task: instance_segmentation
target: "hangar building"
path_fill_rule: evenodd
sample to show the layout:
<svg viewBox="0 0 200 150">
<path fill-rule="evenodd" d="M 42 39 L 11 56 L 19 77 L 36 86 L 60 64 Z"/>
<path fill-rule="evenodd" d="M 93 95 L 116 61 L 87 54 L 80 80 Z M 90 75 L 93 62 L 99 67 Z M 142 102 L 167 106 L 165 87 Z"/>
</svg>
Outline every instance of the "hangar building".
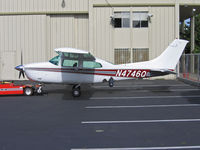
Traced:
<svg viewBox="0 0 200 150">
<path fill-rule="evenodd" d="M 199 12 L 200 0 L 111 0 L 0 0 L 0 80 L 14 79 L 18 79 L 18 72 L 13 68 L 21 63 L 21 51 L 23 55 L 23 63 L 39 62 L 48 60 L 55 55 L 53 49 L 60 47 L 70 47 L 88 50 L 95 56 L 116 64 L 142 61 L 152 59 L 158 56 L 175 38 L 179 38 L 180 22 L 194 15 L 194 7 L 196 12 Z"/>
</svg>

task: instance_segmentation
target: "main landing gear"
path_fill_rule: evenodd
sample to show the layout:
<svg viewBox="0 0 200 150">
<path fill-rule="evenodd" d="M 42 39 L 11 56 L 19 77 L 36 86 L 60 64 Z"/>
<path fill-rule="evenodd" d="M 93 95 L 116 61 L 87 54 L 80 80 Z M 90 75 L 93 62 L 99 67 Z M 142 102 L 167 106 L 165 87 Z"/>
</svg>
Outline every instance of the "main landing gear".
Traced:
<svg viewBox="0 0 200 150">
<path fill-rule="evenodd" d="M 114 85 L 114 79 L 111 77 L 108 82 L 109 87 L 113 87 Z"/>
<path fill-rule="evenodd" d="M 77 84 L 73 86 L 72 89 L 72 96 L 75 97 L 79 97 L 81 95 L 81 91 L 80 84 Z"/>
</svg>

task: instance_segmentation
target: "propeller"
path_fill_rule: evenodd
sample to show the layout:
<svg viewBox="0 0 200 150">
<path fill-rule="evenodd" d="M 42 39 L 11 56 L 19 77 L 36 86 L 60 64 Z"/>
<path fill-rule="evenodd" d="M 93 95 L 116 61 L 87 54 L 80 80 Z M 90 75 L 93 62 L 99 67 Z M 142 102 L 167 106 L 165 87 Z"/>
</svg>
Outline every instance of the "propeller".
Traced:
<svg viewBox="0 0 200 150">
<path fill-rule="evenodd" d="M 19 78 L 20 80 L 22 74 L 23 78 L 25 78 L 24 68 L 23 63 L 23 55 L 21 50 L 21 65 L 15 67 L 15 69 L 19 71 Z"/>
</svg>

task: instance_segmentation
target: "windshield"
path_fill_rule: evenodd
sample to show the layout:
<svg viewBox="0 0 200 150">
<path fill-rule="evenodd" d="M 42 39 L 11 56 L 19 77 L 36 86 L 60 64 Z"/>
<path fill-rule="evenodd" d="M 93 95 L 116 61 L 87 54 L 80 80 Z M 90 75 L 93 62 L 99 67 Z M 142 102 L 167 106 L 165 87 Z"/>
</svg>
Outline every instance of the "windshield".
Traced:
<svg viewBox="0 0 200 150">
<path fill-rule="evenodd" d="M 60 60 L 60 56 L 58 56 L 60 55 L 56 56 L 53 58 L 49 60 L 49 62 L 55 65 L 58 65 Z"/>
</svg>

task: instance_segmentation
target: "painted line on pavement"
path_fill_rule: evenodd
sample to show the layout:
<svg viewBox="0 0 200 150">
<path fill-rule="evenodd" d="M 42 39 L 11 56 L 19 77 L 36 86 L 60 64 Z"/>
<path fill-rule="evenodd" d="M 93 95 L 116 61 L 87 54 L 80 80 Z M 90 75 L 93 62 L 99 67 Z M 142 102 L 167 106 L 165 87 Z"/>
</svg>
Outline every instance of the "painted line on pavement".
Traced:
<svg viewBox="0 0 200 150">
<path fill-rule="evenodd" d="M 143 147 L 127 148 L 90 148 L 74 149 L 70 149 L 73 150 L 169 150 L 174 149 L 172 150 L 177 149 L 200 149 L 200 146 L 173 146 L 171 147 Z"/>
<path fill-rule="evenodd" d="M 119 87 L 124 88 L 128 87 L 126 88 L 133 87 L 178 87 L 178 86 L 182 87 L 186 87 L 186 86 L 190 87 L 192 86 L 187 84 L 183 84 L 177 85 L 179 84 L 175 85 L 153 85 L 149 84 L 151 85 L 132 85 L 128 86 L 126 85 L 122 86 L 124 85 L 121 85 L 117 86 L 119 85 L 114 85 L 114 87 Z M 99 88 L 107 88 L 105 87 L 111 88 L 108 86 L 99 85 L 95 85 L 92 87 Z"/>
<path fill-rule="evenodd" d="M 159 99 L 174 98 L 199 98 L 200 96 L 200 95 L 193 95 L 183 96 L 179 95 L 181 96 L 148 96 L 134 97 L 93 97 L 89 98 L 92 100 L 92 99 L 96 100 L 107 99 Z"/>
<path fill-rule="evenodd" d="M 119 121 L 82 121 L 81 124 L 117 124 L 132 123 L 163 123 L 178 122 L 200 122 L 200 119 L 173 119 L 171 120 L 135 120 Z"/>
<path fill-rule="evenodd" d="M 88 106 L 84 108 L 89 109 L 119 109 L 123 108 L 121 109 L 126 108 L 152 108 L 167 107 L 199 107 L 200 105 L 200 104 L 177 104 L 175 105 L 147 105 L 133 106 Z"/>
</svg>

